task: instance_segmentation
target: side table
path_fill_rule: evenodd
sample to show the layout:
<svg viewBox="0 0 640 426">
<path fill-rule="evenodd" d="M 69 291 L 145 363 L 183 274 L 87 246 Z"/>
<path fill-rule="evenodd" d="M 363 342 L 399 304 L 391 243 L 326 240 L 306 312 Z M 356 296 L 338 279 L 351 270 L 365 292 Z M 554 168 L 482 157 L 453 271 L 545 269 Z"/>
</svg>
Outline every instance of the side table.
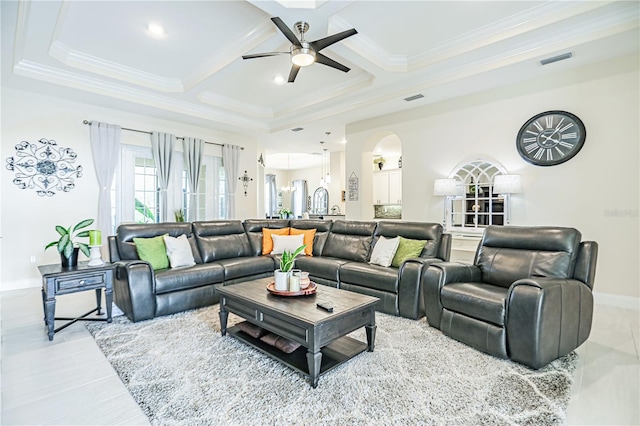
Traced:
<svg viewBox="0 0 640 426">
<path fill-rule="evenodd" d="M 80 320 L 89 321 L 112 321 L 112 310 L 114 265 L 108 262 L 103 265 L 90 267 L 86 260 L 73 267 L 63 267 L 59 264 L 37 266 L 43 278 L 42 296 L 45 324 L 48 328 L 48 337 L 51 342 L 55 333 Z M 96 294 L 97 308 L 90 311 L 76 318 L 55 318 L 56 296 L 79 292 L 88 290 L 95 290 Z M 106 308 L 107 318 L 85 318 L 95 312 L 101 316 L 101 293 L 103 288 L 105 289 Z M 69 320 L 69 322 L 55 329 L 55 320 Z"/>
</svg>

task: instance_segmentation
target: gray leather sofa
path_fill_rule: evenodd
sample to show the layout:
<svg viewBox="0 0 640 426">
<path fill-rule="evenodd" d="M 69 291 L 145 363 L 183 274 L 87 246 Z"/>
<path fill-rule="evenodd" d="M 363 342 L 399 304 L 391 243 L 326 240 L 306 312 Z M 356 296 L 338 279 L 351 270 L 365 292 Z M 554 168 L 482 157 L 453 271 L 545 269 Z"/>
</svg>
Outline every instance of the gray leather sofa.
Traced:
<svg viewBox="0 0 640 426">
<path fill-rule="evenodd" d="M 413 222 L 366 222 L 318 220 L 247 220 L 243 222 L 236 220 L 220 220 L 206 222 L 143 224 L 126 224 L 119 226 L 116 235 L 108 237 L 111 262 L 116 263 L 116 277 L 114 285 L 115 304 L 134 322 L 213 304 L 219 302 L 213 286 L 217 284 L 228 285 L 257 278 L 273 276 L 273 271 L 279 267 L 279 257 L 262 254 L 262 229 L 290 227 L 301 229 L 316 229 L 312 257 L 300 257 L 296 259 L 296 268 L 308 271 L 311 279 L 315 282 L 375 296 L 381 299 L 377 307 L 382 312 L 417 319 L 424 315 L 424 304 L 421 295 L 424 273 L 430 264 L 448 260 L 451 242 L 449 234 L 443 234 L 440 224 Z M 153 270 L 147 262 L 138 259 L 133 237 L 149 238 L 165 234 L 176 237 L 184 233 L 189 240 L 196 265 L 184 268 Z M 406 260 L 399 268 L 377 266 L 368 264 L 373 246 L 381 234 L 387 237 L 402 236 L 406 238 L 429 240 L 419 258 Z"/>
<path fill-rule="evenodd" d="M 592 290 L 594 283 L 598 246 L 594 241 L 581 242 L 581 233 L 574 228 L 540 227 L 489 226 L 486 230 L 477 251 L 473 265 L 445 262 L 432 264 L 425 273 L 424 296 L 428 323 L 451 337 L 492 355 L 518 362 L 537 369 L 577 348 L 588 338 L 592 324 L 593 302 Z"/>
</svg>

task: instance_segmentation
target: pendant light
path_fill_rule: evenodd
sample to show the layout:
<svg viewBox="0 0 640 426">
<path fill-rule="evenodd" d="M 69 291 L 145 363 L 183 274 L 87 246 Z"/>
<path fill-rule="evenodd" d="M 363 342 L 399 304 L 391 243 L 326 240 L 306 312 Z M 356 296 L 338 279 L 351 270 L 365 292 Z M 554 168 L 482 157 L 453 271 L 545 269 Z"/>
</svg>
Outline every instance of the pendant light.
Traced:
<svg viewBox="0 0 640 426">
<path fill-rule="evenodd" d="M 286 186 L 282 186 L 281 189 L 282 192 L 294 192 L 295 190 L 295 188 L 292 182 Z M 290 156 L 288 153 L 287 159 L 288 158 L 287 164 L 287 168 L 288 174 L 290 171 Z"/>
<path fill-rule="evenodd" d="M 327 149 L 325 148 L 324 150 L 327 155 L 327 166 L 326 175 L 324 180 L 326 184 L 330 184 L 331 183 L 330 168 L 330 154 L 327 153 Z M 332 132 L 325 132 L 327 139 L 331 133 Z"/>
</svg>

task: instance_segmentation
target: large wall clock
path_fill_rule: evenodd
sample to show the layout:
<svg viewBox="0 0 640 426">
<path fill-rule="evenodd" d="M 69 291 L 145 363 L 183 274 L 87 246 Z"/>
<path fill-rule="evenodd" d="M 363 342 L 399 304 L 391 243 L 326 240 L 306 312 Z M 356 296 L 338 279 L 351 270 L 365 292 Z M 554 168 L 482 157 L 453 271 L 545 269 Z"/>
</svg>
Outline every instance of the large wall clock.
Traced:
<svg viewBox="0 0 640 426">
<path fill-rule="evenodd" d="M 583 146 L 586 138 L 586 130 L 582 121 L 576 115 L 563 111 L 548 111 L 536 115 L 527 121 L 519 130 L 516 143 L 518 151 L 522 158 L 532 164 L 540 166 L 550 166 L 563 163 L 574 157 Z"/>
</svg>

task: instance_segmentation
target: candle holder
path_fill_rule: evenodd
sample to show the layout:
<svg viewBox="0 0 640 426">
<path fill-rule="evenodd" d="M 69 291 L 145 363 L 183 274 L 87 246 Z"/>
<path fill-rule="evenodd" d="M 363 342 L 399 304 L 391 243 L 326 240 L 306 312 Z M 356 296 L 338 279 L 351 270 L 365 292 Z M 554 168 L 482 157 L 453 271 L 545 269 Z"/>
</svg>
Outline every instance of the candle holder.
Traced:
<svg viewBox="0 0 640 426">
<path fill-rule="evenodd" d="M 88 263 L 88 266 L 101 266 L 105 263 L 101 256 L 101 246 L 99 245 L 94 245 L 90 246 L 90 259 Z"/>
</svg>

